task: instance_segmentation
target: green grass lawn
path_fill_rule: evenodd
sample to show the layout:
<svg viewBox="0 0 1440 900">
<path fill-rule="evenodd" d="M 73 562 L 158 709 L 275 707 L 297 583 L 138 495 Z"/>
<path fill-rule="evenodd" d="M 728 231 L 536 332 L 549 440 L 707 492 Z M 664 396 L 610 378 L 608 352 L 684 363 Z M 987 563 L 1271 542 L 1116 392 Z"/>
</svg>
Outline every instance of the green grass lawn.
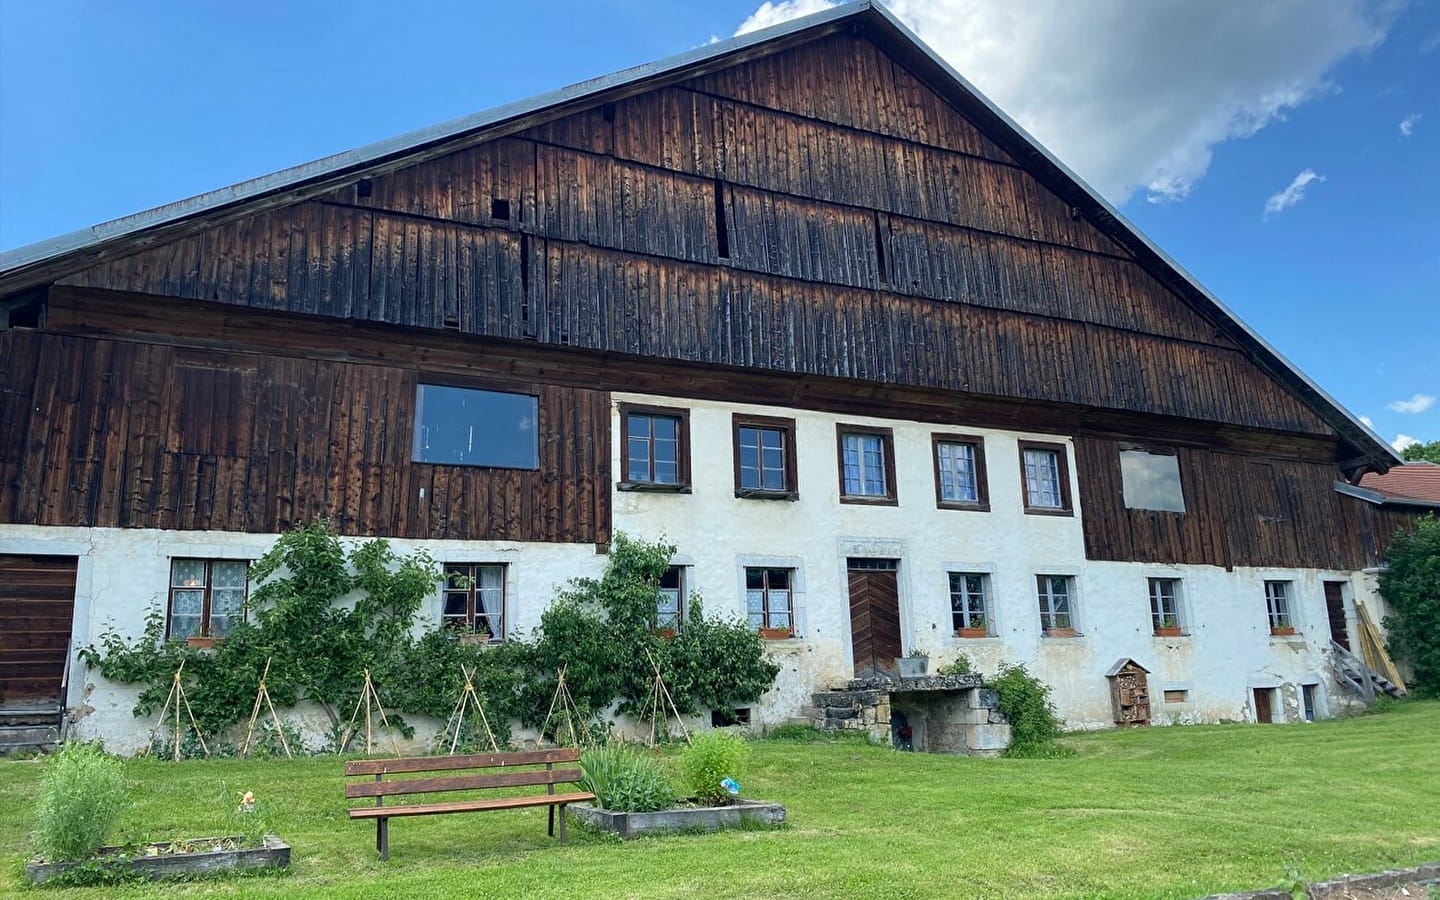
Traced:
<svg viewBox="0 0 1440 900">
<path fill-rule="evenodd" d="M 373 824 L 347 821 L 340 761 L 334 757 L 284 761 L 127 761 L 134 802 L 115 837 L 127 840 L 206 836 L 225 832 L 241 791 L 254 790 L 274 829 L 293 846 L 294 875 L 165 885 L 165 896 L 316 897 L 679 897 L 695 900 L 729 897 L 1185 898 L 1279 884 L 1290 864 L 1311 880 L 1440 860 L 1440 702 L 1411 702 L 1382 715 L 1304 725 L 1175 727 L 1077 735 L 1066 739 L 1080 755 L 1061 760 L 984 760 L 904 753 L 858 743 L 757 742 L 744 794 L 787 804 L 790 821 L 784 828 L 648 838 L 625 843 L 573 827 L 568 846 L 547 839 L 543 809 L 392 820 L 390 863 L 377 860 Z M 0 761 L 0 896 L 19 892 L 41 760 Z M 157 896 L 162 888 L 145 885 L 36 892 L 57 897 Z"/>
</svg>

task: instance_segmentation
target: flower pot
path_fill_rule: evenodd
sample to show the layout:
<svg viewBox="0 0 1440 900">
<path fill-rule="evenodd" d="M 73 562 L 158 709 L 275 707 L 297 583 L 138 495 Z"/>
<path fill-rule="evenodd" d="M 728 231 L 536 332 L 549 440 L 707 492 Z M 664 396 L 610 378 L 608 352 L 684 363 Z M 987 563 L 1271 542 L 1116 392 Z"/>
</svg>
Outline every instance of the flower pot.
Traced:
<svg viewBox="0 0 1440 900">
<path fill-rule="evenodd" d="M 1046 637 L 1057 638 L 1071 638 L 1077 636 L 1074 627 L 1065 627 L 1063 628 L 1053 628 L 1045 629 L 1044 633 Z"/>
<path fill-rule="evenodd" d="M 968 627 L 966 628 L 960 628 L 956 630 L 956 636 L 962 638 L 981 638 L 989 636 L 988 629 L 981 627 Z"/>
<path fill-rule="evenodd" d="M 917 678 L 925 676 L 928 669 L 928 657 L 923 656 L 897 657 L 896 662 L 901 678 Z"/>
<path fill-rule="evenodd" d="M 1183 636 L 1183 630 L 1179 627 L 1156 627 L 1153 634 L 1158 637 L 1178 637 Z"/>
<path fill-rule="evenodd" d="M 1273 636 L 1293 636 L 1297 632 L 1293 626 L 1284 626 L 1282 627 L 1272 627 L 1269 633 Z"/>
<path fill-rule="evenodd" d="M 218 640 L 215 636 L 193 636 L 186 639 L 187 646 L 203 649 L 213 649 Z"/>
<path fill-rule="evenodd" d="M 738 799 L 733 803 L 723 807 L 682 807 L 647 813 L 629 813 L 604 810 L 590 803 L 569 804 L 570 814 L 577 820 L 617 834 L 626 839 L 643 834 L 674 832 L 707 832 L 742 827 L 748 822 L 769 825 L 783 824 L 786 819 L 786 808 L 782 805 L 765 801 Z"/>
<path fill-rule="evenodd" d="M 176 877 L 182 878 L 225 870 L 239 870 L 286 867 L 290 865 L 291 848 L 274 834 L 266 834 L 260 847 L 244 847 L 240 836 L 147 844 L 140 856 L 129 857 L 120 847 L 103 848 L 93 862 L 133 872 L 152 880 Z M 43 882 L 61 873 L 87 863 L 67 862 L 46 863 L 31 861 L 26 866 L 27 876 L 33 884 Z"/>
<path fill-rule="evenodd" d="M 654 634 L 659 637 L 665 639 L 672 639 L 676 636 L 676 632 L 674 628 L 667 627 L 663 628 L 654 629 Z"/>
<path fill-rule="evenodd" d="M 772 640 L 788 639 L 792 636 L 792 632 L 790 628 L 759 628 L 759 634 L 763 639 Z"/>
</svg>

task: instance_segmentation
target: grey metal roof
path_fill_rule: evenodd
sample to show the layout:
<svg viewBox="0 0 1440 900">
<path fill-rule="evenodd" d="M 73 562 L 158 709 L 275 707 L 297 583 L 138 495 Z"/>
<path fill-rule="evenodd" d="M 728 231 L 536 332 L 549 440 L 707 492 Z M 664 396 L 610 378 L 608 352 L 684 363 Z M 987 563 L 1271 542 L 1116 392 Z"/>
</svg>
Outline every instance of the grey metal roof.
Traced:
<svg viewBox="0 0 1440 900">
<path fill-rule="evenodd" d="M 1138 256 L 1154 273 L 1234 337 L 1257 363 L 1292 389 L 1360 453 L 1353 466 L 1384 470 L 1402 460 L 1396 451 L 1264 339 L 1093 189 L 943 60 L 881 3 L 860 0 L 801 18 L 495 108 L 16 249 L 0 253 L 0 295 L 43 284 L 108 257 L 175 236 L 189 226 L 200 227 L 231 214 L 290 204 L 366 177 L 380 174 L 573 113 L 782 50 L 846 28 L 859 28 L 974 119 L 992 139 L 1031 166 L 1047 185 Z"/>
</svg>

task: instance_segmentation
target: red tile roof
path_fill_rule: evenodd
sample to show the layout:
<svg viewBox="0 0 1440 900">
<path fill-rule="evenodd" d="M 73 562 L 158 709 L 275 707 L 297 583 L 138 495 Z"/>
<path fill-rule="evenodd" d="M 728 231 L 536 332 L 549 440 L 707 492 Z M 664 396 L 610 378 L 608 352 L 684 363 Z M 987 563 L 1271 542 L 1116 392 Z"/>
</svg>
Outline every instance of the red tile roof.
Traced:
<svg viewBox="0 0 1440 900">
<path fill-rule="evenodd" d="M 1384 476 L 1368 473 L 1361 478 L 1360 486 L 1377 491 L 1389 497 L 1440 502 L 1440 465 L 1429 462 L 1412 462 L 1391 468 Z"/>
</svg>

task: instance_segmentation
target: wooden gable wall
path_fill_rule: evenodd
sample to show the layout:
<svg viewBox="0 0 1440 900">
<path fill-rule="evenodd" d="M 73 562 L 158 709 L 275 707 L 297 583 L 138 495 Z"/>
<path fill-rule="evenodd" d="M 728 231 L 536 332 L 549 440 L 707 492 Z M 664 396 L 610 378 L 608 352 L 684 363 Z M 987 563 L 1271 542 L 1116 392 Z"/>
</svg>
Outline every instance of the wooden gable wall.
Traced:
<svg viewBox="0 0 1440 900">
<path fill-rule="evenodd" d="M 93 267 L 61 283 L 419 327 L 592 350 L 1147 413 L 1317 436 L 1330 435 L 1328 426 L 1099 230 L 1080 218 L 951 107 L 863 38 L 839 35 L 540 126 L 292 206 L 209 228 L 189 237 Z"/>
</svg>

